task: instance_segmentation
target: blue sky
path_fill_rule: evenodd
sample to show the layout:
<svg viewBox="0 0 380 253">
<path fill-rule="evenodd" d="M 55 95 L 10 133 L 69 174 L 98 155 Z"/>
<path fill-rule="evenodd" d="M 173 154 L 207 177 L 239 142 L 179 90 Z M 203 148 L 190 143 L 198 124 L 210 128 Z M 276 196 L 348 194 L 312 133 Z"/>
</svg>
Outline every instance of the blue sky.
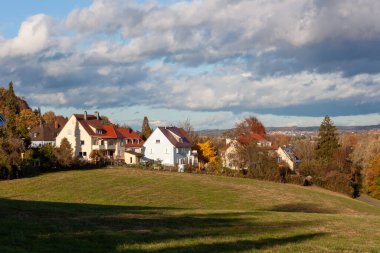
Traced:
<svg viewBox="0 0 380 253">
<path fill-rule="evenodd" d="M 371 125 L 380 123 L 380 26 L 380 4 L 375 1 L 344 0 L 256 1 L 241 0 L 237 1 L 218 0 L 200 1 L 127 1 L 118 0 L 72 1 L 0 1 L 0 85 L 4 87 L 12 80 L 17 93 L 25 97 L 33 108 L 40 106 L 43 111 L 52 110 L 67 116 L 82 111 L 99 111 L 118 123 L 126 123 L 136 128 L 141 126 L 142 119 L 146 115 L 154 126 L 177 123 L 189 119 L 196 129 L 217 128 L 229 128 L 243 118 L 252 115 L 257 116 L 267 126 L 304 126 L 319 125 L 324 115 L 331 115 L 337 125 Z"/>
</svg>

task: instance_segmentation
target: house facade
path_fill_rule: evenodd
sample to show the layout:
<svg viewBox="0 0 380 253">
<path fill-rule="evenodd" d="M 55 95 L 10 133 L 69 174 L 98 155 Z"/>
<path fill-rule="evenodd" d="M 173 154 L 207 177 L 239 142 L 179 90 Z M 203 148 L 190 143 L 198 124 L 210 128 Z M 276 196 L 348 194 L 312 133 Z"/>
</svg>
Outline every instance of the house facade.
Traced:
<svg viewBox="0 0 380 253">
<path fill-rule="evenodd" d="M 55 146 L 56 142 L 56 138 L 63 127 L 66 123 L 68 119 L 61 116 L 60 116 L 55 120 L 54 124 L 45 124 L 41 123 L 37 126 L 32 129 L 29 136 L 31 140 L 31 144 L 30 147 L 33 148 L 38 148 L 48 144 Z"/>
<path fill-rule="evenodd" d="M 97 150 L 102 151 L 106 157 L 110 158 L 124 160 L 124 155 L 125 147 L 123 134 L 113 125 L 104 125 L 101 120 L 99 113 L 96 115 L 88 115 L 86 111 L 84 114 L 76 114 L 72 115 L 66 124 L 57 136 L 56 141 L 57 146 L 59 146 L 63 138 L 67 138 L 73 149 L 73 155 L 90 161 L 90 156 L 92 151 Z"/>
<path fill-rule="evenodd" d="M 281 161 L 287 164 L 290 170 L 291 170 L 296 173 L 298 173 L 298 165 L 299 165 L 301 161 L 295 154 L 293 150 L 290 146 L 282 146 L 277 149 L 276 152 L 279 158 L 280 163 Z"/>
<path fill-rule="evenodd" d="M 150 136 L 145 142 L 143 146 L 144 152 L 144 157 L 151 160 L 160 160 L 164 166 L 165 165 L 172 166 L 177 165 L 181 166 L 186 164 L 190 165 L 194 165 L 198 162 L 196 153 L 191 150 L 191 144 L 188 136 L 186 132 L 182 128 L 172 127 L 157 127 L 154 131 Z"/>
</svg>

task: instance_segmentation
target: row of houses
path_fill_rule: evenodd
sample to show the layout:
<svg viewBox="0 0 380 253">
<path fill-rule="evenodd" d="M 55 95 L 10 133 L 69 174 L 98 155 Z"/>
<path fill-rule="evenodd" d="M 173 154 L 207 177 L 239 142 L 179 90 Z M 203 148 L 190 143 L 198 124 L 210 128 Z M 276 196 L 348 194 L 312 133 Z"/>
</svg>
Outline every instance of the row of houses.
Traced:
<svg viewBox="0 0 380 253">
<path fill-rule="evenodd" d="M 164 165 L 172 166 L 176 165 L 183 166 L 186 164 L 196 165 L 197 161 L 197 153 L 191 150 L 191 144 L 187 134 L 183 129 L 175 127 L 158 127 L 145 142 L 142 139 L 132 128 L 126 127 L 117 127 L 111 124 L 104 124 L 101 117 L 98 113 L 91 115 L 84 111 L 84 114 L 73 114 L 70 118 L 65 120 L 58 117 L 53 125 L 40 125 L 31 131 L 31 146 L 35 148 L 46 144 L 50 144 L 59 146 L 64 138 L 68 140 L 73 150 L 73 155 L 85 160 L 93 160 L 92 154 L 97 151 L 101 151 L 105 156 L 111 159 L 123 161 L 127 164 L 139 164 L 143 159 L 150 160 L 159 160 Z"/>
<path fill-rule="evenodd" d="M 36 148 L 48 144 L 59 146 L 65 137 L 71 144 L 73 151 L 73 155 L 85 160 L 92 160 L 94 156 L 90 155 L 96 151 L 100 151 L 108 158 L 121 161 L 127 164 L 137 164 L 144 160 L 160 161 L 164 165 L 171 166 L 178 165 L 182 171 L 185 165 L 196 165 L 198 161 L 197 152 L 192 149 L 192 144 L 185 130 L 175 127 L 157 127 L 147 140 L 144 142 L 140 136 L 132 128 L 126 127 L 117 127 L 111 124 L 104 124 L 99 114 L 91 115 L 84 111 L 84 114 L 73 114 L 69 119 L 62 117 L 57 117 L 53 125 L 41 125 L 33 129 L 31 133 L 32 148 Z M 271 152 L 278 157 L 278 161 L 286 163 L 291 170 L 296 171 L 300 161 L 294 154 L 290 147 L 278 147 L 262 136 L 257 134 L 253 134 L 253 138 L 259 148 Z M 223 166 L 233 169 L 240 169 L 236 154 L 239 143 L 235 140 L 227 139 L 225 147 L 221 154 Z"/>
</svg>

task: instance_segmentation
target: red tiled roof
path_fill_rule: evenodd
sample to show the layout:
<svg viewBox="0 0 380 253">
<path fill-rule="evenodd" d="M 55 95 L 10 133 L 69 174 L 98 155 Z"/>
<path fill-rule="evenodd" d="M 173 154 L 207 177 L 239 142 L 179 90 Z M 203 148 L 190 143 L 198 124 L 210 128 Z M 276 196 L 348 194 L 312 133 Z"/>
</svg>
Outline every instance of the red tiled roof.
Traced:
<svg viewBox="0 0 380 253">
<path fill-rule="evenodd" d="M 118 128 L 117 131 L 121 133 L 123 137 L 123 138 L 128 139 L 136 139 L 140 141 L 137 144 L 136 142 L 132 143 L 126 143 L 126 147 L 142 147 L 144 143 L 144 142 L 139 135 L 130 128 Z"/>
<path fill-rule="evenodd" d="M 173 127 L 158 127 L 160 130 L 174 146 L 178 148 L 185 147 L 190 147 L 192 146 L 190 142 L 189 138 L 185 130 L 181 128 Z M 177 135 L 180 139 L 182 141 L 176 140 L 178 139 L 174 136 Z"/>
<path fill-rule="evenodd" d="M 267 141 L 264 137 L 256 133 L 252 133 L 250 136 L 256 141 Z"/>
<path fill-rule="evenodd" d="M 98 120 L 97 116 L 93 115 L 87 115 L 87 118 L 85 119 L 83 114 L 74 114 L 74 115 L 78 121 L 83 127 L 87 132 L 89 135 L 100 138 L 109 139 L 122 139 L 123 135 L 118 131 L 114 125 L 103 125 L 100 117 Z M 96 129 L 97 130 L 102 130 L 103 134 L 99 134 L 93 131 L 92 127 Z"/>
</svg>

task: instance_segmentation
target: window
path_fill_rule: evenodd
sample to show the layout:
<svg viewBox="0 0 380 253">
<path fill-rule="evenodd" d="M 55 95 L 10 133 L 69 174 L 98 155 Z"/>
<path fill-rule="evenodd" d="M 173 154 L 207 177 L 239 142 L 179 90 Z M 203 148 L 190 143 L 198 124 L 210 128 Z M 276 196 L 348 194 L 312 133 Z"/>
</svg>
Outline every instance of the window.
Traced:
<svg viewBox="0 0 380 253">
<path fill-rule="evenodd" d="M 86 143 L 84 142 L 86 141 L 82 140 L 80 141 L 81 145 L 84 145 Z"/>
<path fill-rule="evenodd" d="M 132 165 L 132 157 L 130 157 L 130 162 Z"/>
<path fill-rule="evenodd" d="M 87 154 L 86 152 L 82 152 L 82 154 L 84 157 L 88 155 Z"/>
<path fill-rule="evenodd" d="M 82 157 L 83 156 L 82 152 L 79 152 L 79 157 Z"/>
<path fill-rule="evenodd" d="M 168 154 L 168 150 L 169 149 L 165 148 L 165 154 Z"/>
<path fill-rule="evenodd" d="M 151 147 L 150 152 L 152 155 L 153 153 L 153 149 Z"/>
<path fill-rule="evenodd" d="M 156 144 L 160 144 L 160 140 L 156 140 Z"/>
</svg>

